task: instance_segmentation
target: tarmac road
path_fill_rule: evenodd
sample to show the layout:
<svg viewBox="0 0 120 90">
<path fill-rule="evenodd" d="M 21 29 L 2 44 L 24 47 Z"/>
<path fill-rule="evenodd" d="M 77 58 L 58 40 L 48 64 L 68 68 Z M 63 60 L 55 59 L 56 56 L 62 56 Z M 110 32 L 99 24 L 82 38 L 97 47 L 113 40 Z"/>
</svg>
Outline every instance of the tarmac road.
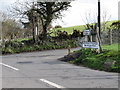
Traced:
<svg viewBox="0 0 120 90">
<path fill-rule="evenodd" d="M 0 66 L 2 66 L 2 76 L 0 79 L 2 79 L 2 87 L 5 88 L 118 88 L 118 74 L 116 73 L 110 73 L 102 71 L 92 70 L 85 67 L 80 66 L 76 66 L 65 62 L 62 62 L 58 60 L 57 59 L 62 57 L 67 54 L 67 49 L 59 49 L 57 50 L 43 51 L 37 52 L 25 53 L 10 55 L 2 56 L 2 63 L 0 63 Z"/>
</svg>

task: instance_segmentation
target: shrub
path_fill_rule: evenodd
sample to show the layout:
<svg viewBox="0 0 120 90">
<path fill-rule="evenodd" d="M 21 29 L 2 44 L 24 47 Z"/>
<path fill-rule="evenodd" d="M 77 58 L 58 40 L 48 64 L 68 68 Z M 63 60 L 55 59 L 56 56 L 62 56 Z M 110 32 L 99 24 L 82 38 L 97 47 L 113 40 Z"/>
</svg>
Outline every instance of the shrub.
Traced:
<svg viewBox="0 0 120 90">
<path fill-rule="evenodd" d="M 7 44 L 5 43 L 6 44 L 5 47 L 2 47 L 2 54 L 6 54 L 10 53 L 8 54 L 15 53 L 26 52 L 37 51 L 46 50 L 57 49 L 64 48 L 68 48 L 69 44 L 70 45 L 72 49 L 72 47 L 76 47 L 76 45 L 75 40 L 67 40 L 59 41 L 55 40 L 49 41 L 51 40 L 42 41 L 42 43 L 40 42 L 41 43 L 37 43 L 31 44 L 25 43 L 26 42 L 30 42 L 28 41 L 30 40 L 26 41 L 25 42 L 24 41 L 18 42 L 16 41 L 11 41 L 8 43 L 7 41 Z M 23 43 L 22 45 L 23 42 L 24 42 L 24 45 Z"/>
<path fill-rule="evenodd" d="M 58 30 L 57 33 L 58 38 L 57 36 L 57 38 L 61 39 L 59 40 L 64 39 L 68 39 L 69 37 L 68 33 L 65 31 L 61 32 L 63 31 Z"/>
<path fill-rule="evenodd" d="M 73 30 L 73 34 L 71 36 L 72 38 L 76 38 L 81 36 L 80 31 L 76 30 Z"/>
<path fill-rule="evenodd" d="M 55 28 L 62 28 L 62 26 L 58 25 L 56 25 Z"/>
</svg>

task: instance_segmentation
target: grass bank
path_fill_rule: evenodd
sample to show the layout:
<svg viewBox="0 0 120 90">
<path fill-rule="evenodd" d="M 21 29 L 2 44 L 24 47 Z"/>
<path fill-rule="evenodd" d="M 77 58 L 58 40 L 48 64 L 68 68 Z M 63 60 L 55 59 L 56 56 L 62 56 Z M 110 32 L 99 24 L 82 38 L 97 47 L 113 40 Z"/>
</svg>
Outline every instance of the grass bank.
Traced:
<svg viewBox="0 0 120 90">
<path fill-rule="evenodd" d="M 80 53 L 82 52 L 81 56 L 78 58 L 74 60 L 69 61 L 69 63 L 76 64 L 76 65 L 80 65 L 91 68 L 97 70 L 105 71 L 114 72 L 120 72 L 120 61 L 118 49 L 118 44 L 115 44 L 111 45 L 105 45 L 101 46 L 103 47 L 103 52 L 102 52 L 99 54 L 96 53 L 90 49 L 83 50 L 83 49 L 76 52 L 80 52 Z"/>
</svg>

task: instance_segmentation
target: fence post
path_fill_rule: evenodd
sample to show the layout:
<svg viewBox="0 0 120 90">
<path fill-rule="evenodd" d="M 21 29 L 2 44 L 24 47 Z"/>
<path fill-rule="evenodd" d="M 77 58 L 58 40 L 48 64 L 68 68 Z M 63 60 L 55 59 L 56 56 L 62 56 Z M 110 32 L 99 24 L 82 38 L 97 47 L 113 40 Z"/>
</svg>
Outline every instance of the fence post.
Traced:
<svg viewBox="0 0 120 90">
<path fill-rule="evenodd" d="M 68 49 L 68 56 L 71 52 L 71 48 L 69 44 Z"/>
<path fill-rule="evenodd" d="M 109 33 L 109 34 L 110 46 L 113 42 L 112 41 L 112 30 L 110 28 Z"/>
</svg>

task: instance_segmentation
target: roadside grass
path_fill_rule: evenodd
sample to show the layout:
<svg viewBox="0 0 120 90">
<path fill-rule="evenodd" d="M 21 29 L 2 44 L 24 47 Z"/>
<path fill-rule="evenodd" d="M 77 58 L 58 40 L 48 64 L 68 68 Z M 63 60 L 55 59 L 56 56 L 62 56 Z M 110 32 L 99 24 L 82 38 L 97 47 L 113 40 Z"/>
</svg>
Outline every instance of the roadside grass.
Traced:
<svg viewBox="0 0 120 90">
<path fill-rule="evenodd" d="M 120 61 L 118 49 L 118 44 L 114 44 L 112 45 L 104 45 L 102 46 L 104 50 L 99 54 L 96 53 L 90 49 L 86 49 L 84 50 L 82 49 L 76 52 L 82 52 L 82 55 L 78 58 L 76 60 L 72 60 L 68 62 L 72 64 L 80 65 L 90 68 L 97 70 L 105 71 L 114 72 L 120 72 Z M 115 60 L 115 63 L 114 64 L 110 64 L 106 65 L 105 63 L 107 63 L 114 62 Z"/>
</svg>

